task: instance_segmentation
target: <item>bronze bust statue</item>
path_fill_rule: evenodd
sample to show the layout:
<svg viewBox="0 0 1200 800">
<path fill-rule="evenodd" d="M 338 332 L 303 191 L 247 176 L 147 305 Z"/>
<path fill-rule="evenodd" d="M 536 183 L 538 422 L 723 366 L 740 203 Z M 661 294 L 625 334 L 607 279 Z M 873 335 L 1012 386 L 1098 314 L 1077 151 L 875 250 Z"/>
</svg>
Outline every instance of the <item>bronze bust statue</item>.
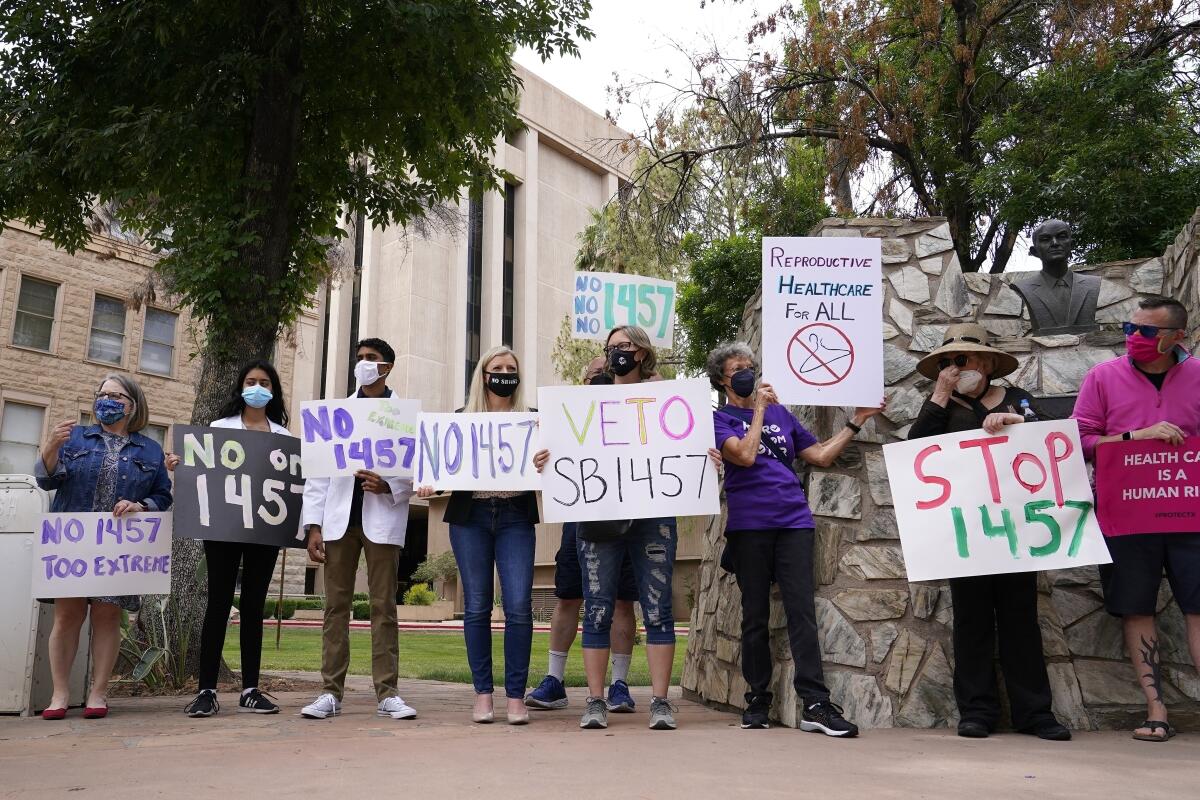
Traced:
<svg viewBox="0 0 1200 800">
<path fill-rule="evenodd" d="M 1074 241 L 1070 226 L 1061 220 L 1049 219 L 1033 230 L 1030 253 L 1042 261 L 1042 269 L 1032 277 L 1015 283 L 1013 287 L 1022 297 L 1030 313 L 1033 333 L 1061 333 L 1087 331 L 1096 328 L 1096 310 L 1101 281 L 1099 277 L 1070 271 L 1069 260 Z"/>
</svg>

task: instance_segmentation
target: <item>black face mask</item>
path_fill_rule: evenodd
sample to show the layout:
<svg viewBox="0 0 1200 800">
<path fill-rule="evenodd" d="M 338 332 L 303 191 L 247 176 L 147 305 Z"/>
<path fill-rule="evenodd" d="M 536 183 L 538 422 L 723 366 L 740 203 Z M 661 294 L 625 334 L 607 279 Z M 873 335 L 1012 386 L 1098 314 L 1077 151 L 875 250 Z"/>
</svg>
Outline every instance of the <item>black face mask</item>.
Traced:
<svg viewBox="0 0 1200 800">
<path fill-rule="evenodd" d="M 619 350 L 612 350 L 609 355 L 609 366 L 611 370 L 616 376 L 625 376 L 638 366 L 634 358 L 632 353 Z"/>
<path fill-rule="evenodd" d="M 748 398 L 753 394 L 756 381 L 755 371 L 751 367 L 738 371 L 733 374 L 730 379 L 730 386 L 733 392 L 738 396 L 742 398 Z"/>
<path fill-rule="evenodd" d="M 486 373 L 486 388 L 494 394 L 501 397 L 510 397 L 515 392 L 519 385 L 520 381 L 519 374 L 515 373 Z"/>
<path fill-rule="evenodd" d="M 613 377 L 603 372 L 594 376 L 588 381 L 588 385 L 609 385 L 613 384 Z"/>
</svg>

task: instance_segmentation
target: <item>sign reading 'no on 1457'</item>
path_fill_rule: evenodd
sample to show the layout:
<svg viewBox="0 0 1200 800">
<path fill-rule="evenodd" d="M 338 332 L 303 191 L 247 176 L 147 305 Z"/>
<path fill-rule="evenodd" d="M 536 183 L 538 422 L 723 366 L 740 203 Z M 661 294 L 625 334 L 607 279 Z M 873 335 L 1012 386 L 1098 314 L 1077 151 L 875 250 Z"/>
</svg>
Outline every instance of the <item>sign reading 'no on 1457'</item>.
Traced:
<svg viewBox="0 0 1200 800">
<path fill-rule="evenodd" d="M 764 380 L 772 384 L 781 402 L 800 405 L 878 406 L 883 396 L 881 245 L 877 238 L 811 237 L 766 237 L 762 245 L 762 347 Z"/>
<path fill-rule="evenodd" d="M 655 347 L 668 347 L 672 345 L 675 310 L 676 286 L 674 282 L 620 273 L 576 272 L 573 306 L 572 338 L 604 341 L 612 327 L 620 325 L 641 327 L 645 329 Z"/>
<path fill-rule="evenodd" d="M 997 435 L 975 430 L 885 445 L 885 461 L 893 497 L 908 579 L 914 581 L 991 574 L 1060 569 L 1111 562 L 1093 510 L 1093 502 L 1075 420 L 1013 424 Z"/>
</svg>

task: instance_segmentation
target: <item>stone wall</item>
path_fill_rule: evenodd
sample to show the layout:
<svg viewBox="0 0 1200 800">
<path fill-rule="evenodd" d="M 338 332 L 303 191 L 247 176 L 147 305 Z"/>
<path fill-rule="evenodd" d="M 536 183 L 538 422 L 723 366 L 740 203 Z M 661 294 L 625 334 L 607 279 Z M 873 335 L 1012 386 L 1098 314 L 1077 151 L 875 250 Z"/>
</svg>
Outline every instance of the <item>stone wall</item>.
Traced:
<svg viewBox="0 0 1200 800">
<path fill-rule="evenodd" d="M 805 484 L 816 519 L 816 607 L 827 684 L 848 717 L 865 727 L 941 727 L 958 722 L 952 688 L 951 601 L 946 582 L 907 583 L 881 446 L 904 438 L 932 384 L 914 371 L 919 357 L 940 345 L 947 324 L 976 320 L 992 333 L 995 346 L 1015 354 L 1020 368 L 1006 379 L 1039 397 L 1071 397 L 1090 367 L 1124 350 L 1120 328 L 1141 295 L 1161 293 L 1166 265 L 1168 291 L 1196 306 L 1194 220 L 1164 257 L 1082 267 L 1103 278 L 1097 313 L 1100 330 L 1084 335 L 1027 337 L 1030 326 L 1019 295 L 1010 287 L 1015 275 L 962 274 L 942 218 L 910 220 L 825 220 L 812 235 L 881 237 L 884 269 L 884 348 L 887 412 L 868 423 L 832 468 L 812 471 Z M 1120 624 L 1103 610 L 1097 571 L 1094 567 L 1040 574 L 1039 615 L 1057 715 L 1075 730 L 1127 726 L 1144 715 L 1144 701 L 1131 666 L 1125 661 Z M 686 694 L 715 705 L 741 708 L 746 687 L 740 672 L 740 597 L 735 582 L 718 565 L 723 539 L 724 518 L 714 518 L 708 527 L 682 682 Z M 1159 597 L 1171 719 L 1200 715 L 1200 684 L 1187 653 L 1184 622 L 1165 585 Z M 775 667 L 773 716 L 787 726 L 796 725 L 796 698 L 783 611 L 775 592 L 770 621 Z M 842 427 L 848 409 L 793 408 L 821 440 Z M 761 296 L 747 305 L 739 338 L 760 349 Z"/>
</svg>

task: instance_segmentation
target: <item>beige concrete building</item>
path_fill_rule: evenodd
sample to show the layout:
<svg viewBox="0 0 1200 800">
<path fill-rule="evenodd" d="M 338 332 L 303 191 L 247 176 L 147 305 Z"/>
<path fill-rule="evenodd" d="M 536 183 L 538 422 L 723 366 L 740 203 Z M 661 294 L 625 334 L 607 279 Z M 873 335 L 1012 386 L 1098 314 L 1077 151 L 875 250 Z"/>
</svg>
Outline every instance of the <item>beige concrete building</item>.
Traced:
<svg viewBox="0 0 1200 800">
<path fill-rule="evenodd" d="M 475 199 L 464 193 L 455 210 L 460 229 L 421 233 L 407 227 L 375 227 L 362 220 L 350 237 L 353 265 L 320 297 L 316 314 L 301 321 L 299 336 L 303 352 L 319 354 L 320 361 L 296 360 L 296 400 L 308 389 L 312 397 L 348 395 L 353 389 L 352 352 L 356 339 L 369 336 L 383 337 L 398 352 L 390 386 L 401 396 L 421 400 L 425 409 L 449 412 L 463 404 L 470 375 L 480 354 L 501 343 L 512 345 L 521 359 L 522 382 L 528 400 L 535 400 L 537 386 L 561 383 L 549 358 L 564 316 L 570 313 L 578 235 L 592 221 L 591 212 L 612 199 L 630 178 L 628 158 L 616 144 L 629 135 L 543 80 L 518 66 L 524 86 L 519 112 L 522 129 L 496 142 L 494 164 L 512 175 L 505 192 L 493 191 Z M 424 504 L 414 507 L 400 576 L 407 577 L 427 553 L 449 550 L 448 532 L 437 503 L 428 515 Z M 534 609 L 552 604 L 554 560 L 560 537 L 558 525 L 539 525 Z M 682 534 L 676 596 L 682 619 L 687 613 L 688 582 L 700 555 L 698 533 Z"/>
</svg>

